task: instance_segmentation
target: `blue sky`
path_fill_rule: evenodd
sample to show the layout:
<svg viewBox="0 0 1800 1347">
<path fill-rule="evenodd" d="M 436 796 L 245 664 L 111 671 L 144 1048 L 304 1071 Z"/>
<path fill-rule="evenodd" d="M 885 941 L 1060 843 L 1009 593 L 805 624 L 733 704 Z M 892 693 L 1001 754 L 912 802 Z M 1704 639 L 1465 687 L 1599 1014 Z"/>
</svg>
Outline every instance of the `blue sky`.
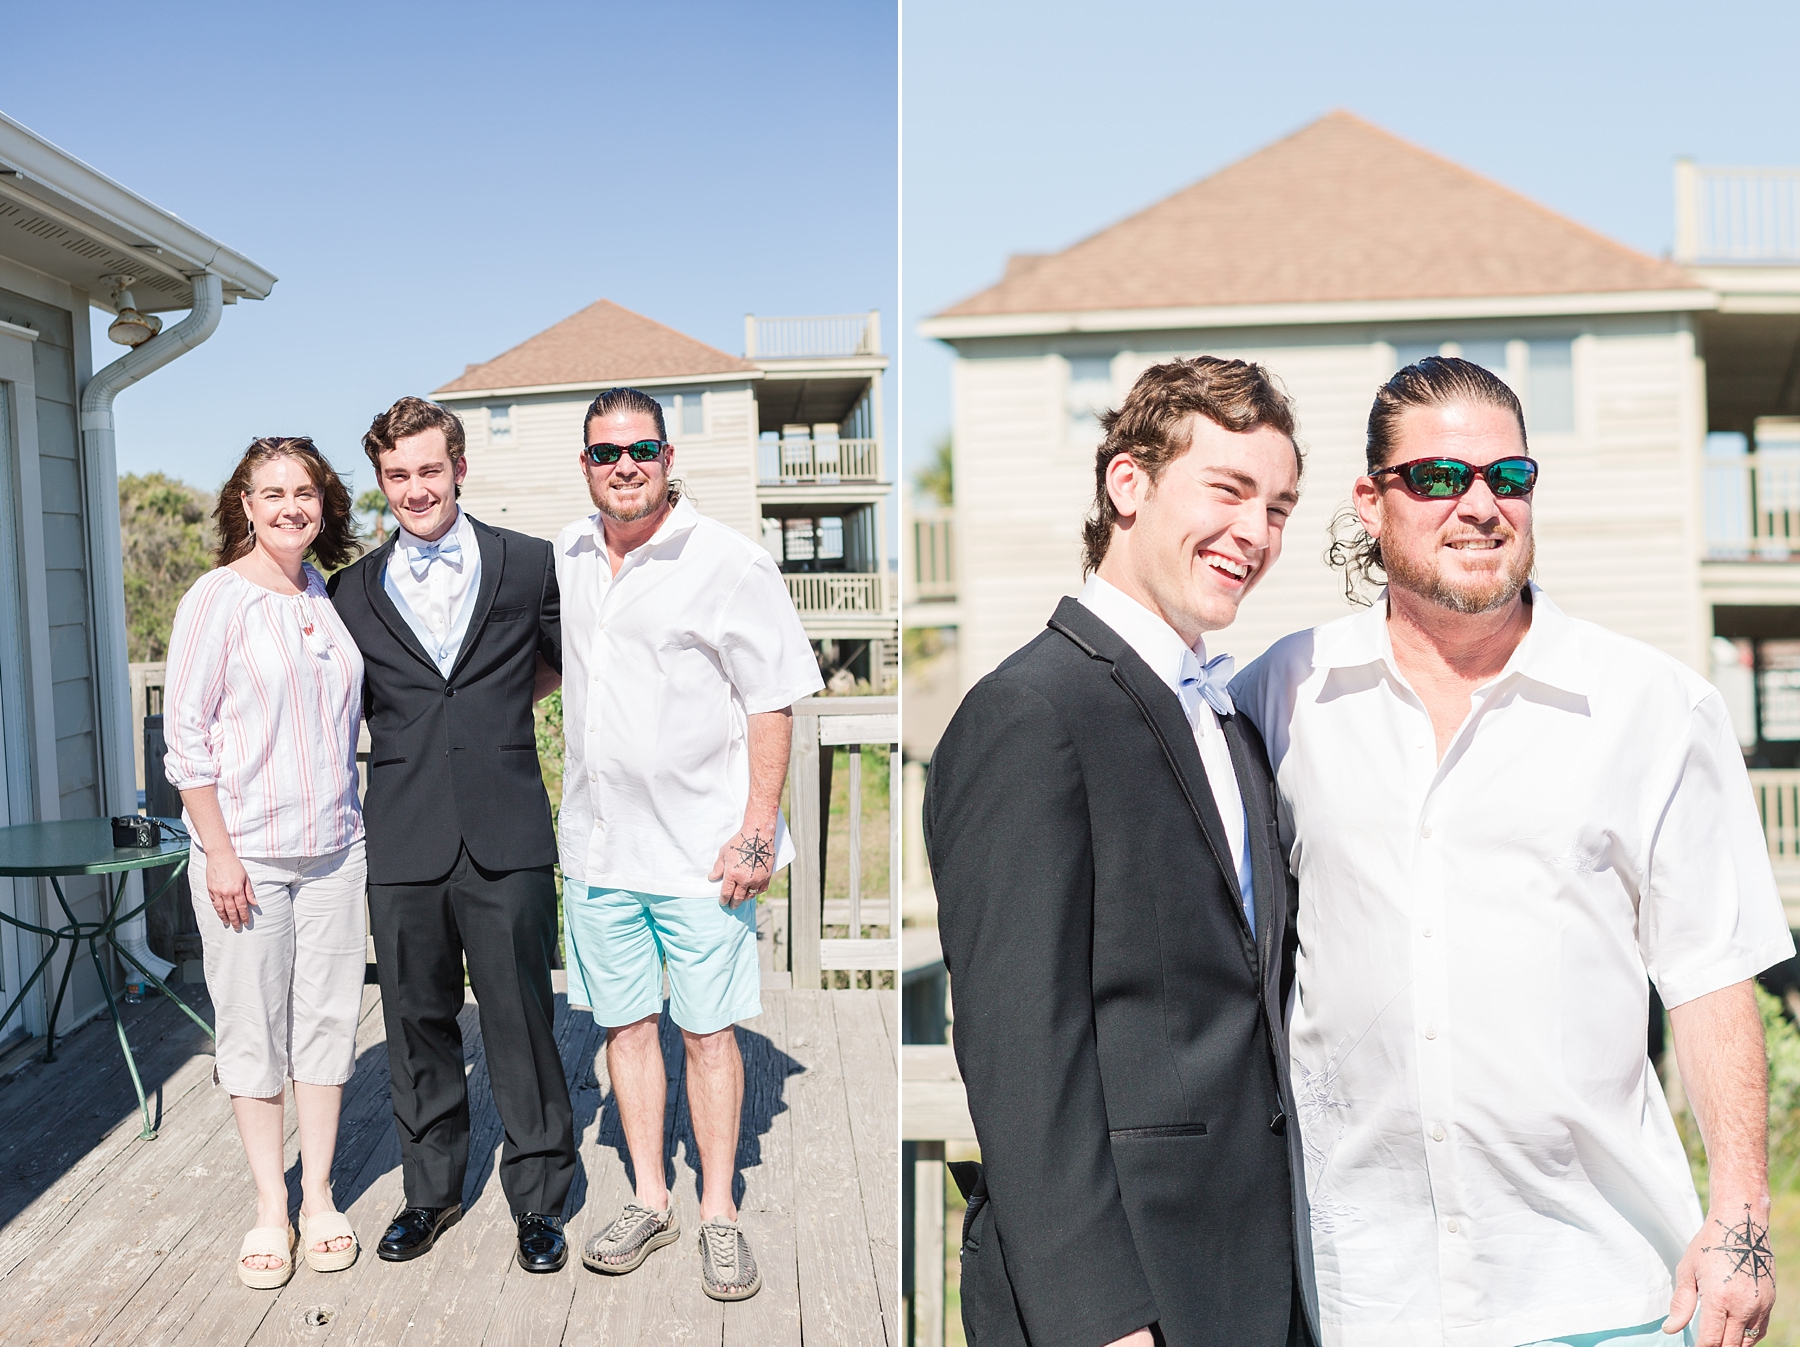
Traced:
<svg viewBox="0 0 1800 1347">
<path fill-rule="evenodd" d="M 1645 252 L 1662 253 L 1673 241 L 1672 162 L 1682 153 L 1711 164 L 1800 165 L 1800 117 L 1795 116 L 1793 54 L 1800 49 L 1800 5 L 1716 0 L 1711 5 L 1523 0 L 1483 6 L 1435 3 L 1067 3 L 973 5 L 957 0 L 906 0 L 903 39 L 904 452 L 915 469 L 951 423 L 949 349 L 916 335 L 921 318 L 998 280 L 1008 253 L 1057 251 L 1341 106 Z"/>
<path fill-rule="evenodd" d="M 121 471 L 161 470 L 214 488 L 254 435 L 311 433 L 337 465 L 371 484 L 358 442 L 372 415 L 403 393 L 424 393 L 604 296 L 730 352 L 742 352 L 743 315 L 883 311 L 885 339 L 897 332 L 896 17 L 893 3 L 431 4 L 102 4 L 7 7 L 1 111 L 281 277 L 269 301 L 232 306 L 210 342 L 122 394 L 117 404 Z M 118 355 L 99 327 L 96 361 Z"/>
</svg>

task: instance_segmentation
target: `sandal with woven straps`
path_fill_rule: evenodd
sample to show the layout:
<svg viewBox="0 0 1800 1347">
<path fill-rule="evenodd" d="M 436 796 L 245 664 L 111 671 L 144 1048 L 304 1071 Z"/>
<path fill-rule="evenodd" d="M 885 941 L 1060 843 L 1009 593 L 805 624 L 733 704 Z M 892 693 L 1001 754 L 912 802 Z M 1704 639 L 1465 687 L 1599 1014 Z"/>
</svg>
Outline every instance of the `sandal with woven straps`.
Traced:
<svg viewBox="0 0 1800 1347">
<path fill-rule="evenodd" d="M 312 1271 L 322 1273 L 343 1270 L 352 1266 L 358 1257 L 360 1246 L 350 1221 L 343 1213 L 334 1210 L 308 1216 L 302 1212 L 299 1218 L 299 1238 L 306 1264 Z M 350 1238 L 350 1246 L 340 1250 L 319 1250 L 313 1246 L 339 1238 Z"/>
<path fill-rule="evenodd" d="M 259 1290 L 277 1289 L 287 1284 L 294 1272 L 294 1233 L 291 1226 L 278 1227 L 256 1227 L 247 1232 L 242 1241 L 236 1266 L 238 1279 L 247 1288 Z M 266 1256 L 283 1260 L 279 1266 L 272 1268 L 253 1268 L 246 1266 L 243 1259 L 253 1256 Z"/>
</svg>

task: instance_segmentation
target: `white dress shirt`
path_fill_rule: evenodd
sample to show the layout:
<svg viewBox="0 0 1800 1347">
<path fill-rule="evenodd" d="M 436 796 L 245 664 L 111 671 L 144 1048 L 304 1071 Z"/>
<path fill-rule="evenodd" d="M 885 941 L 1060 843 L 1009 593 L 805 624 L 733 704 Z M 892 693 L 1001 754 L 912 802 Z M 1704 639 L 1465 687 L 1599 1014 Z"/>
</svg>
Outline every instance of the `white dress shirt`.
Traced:
<svg viewBox="0 0 1800 1347">
<path fill-rule="evenodd" d="M 1184 670 L 1206 663 L 1204 640 L 1191 649 L 1165 620 L 1096 575 L 1091 575 L 1078 600 L 1125 641 L 1180 700 Z M 1182 707 L 1188 716 L 1205 773 L 1227 837 L 1246 916 L 1254 935 L 1255 931 L 1252 873 L 1247 844 L 1247 819 L 1228 744 L 1214 708 L 1204 702 L 1186 698 Z"/>
<path fill-rule="evenodd" d="M 480 578 L 480 553 L 475 531 L 468 515 L 459 506 L 456 524 L 435 544 L 427 543 L 401 526 L 383 577 L 385 591 L 446 678 L 453 668 L 469 625 Z"/>
<path fill-rule="evenodd" d="M 320 573 L 306 565 L 307 588 L 298 595 L 277 595 L 224 566 L 202 575 L 180 601 L 173 619 L 164 700 L 165 776 L 178 790 L 214 786 L 233 851 L 242 858 L 317 858 L 347 847 L 363 835 L 355 757 L 362 712 L 363 659 L 328 596 Z"/>
<path fill-rule="evenodd" d="M 1297 989 L 1290 1022 L 1293 1082 L 1303 1137 L 1325 1347 L 1500 1347 L 1647 1322 L 1667 1314 L 1672 1273 L 1702 1219 L 1686 1158 L 1646 1050 L 1648 976 L 1670 1007 L 1744 980 L 1794 953 L 1739 748 L 1720 694 L 1697 674 L 1656 650 L 1565 615 L 1533 585 L 1531 627 L 1502 672 L 1481 689 L 1440 763 L 1427 709 L 1399 672 L 1389 641 L 1385 592 L 1370 610 L 1281 640 L 1231 686 L 1239 708 L 1260 726 L 1271 755 L 1299 891 Z"/>
<path fill-rule="evenodd" d="M 577 519 L 561 532 L 555 546 L 563 638 L 564 790 L 559 819 L 559 851 L 566 882 L 674 897 L 719 897 L 721 882 L 708 878 L 722 846 L 741 828 L 751 786 L 746 717 L 782 709 L 823 688 L 818 666 L 784 581 L 765 550 L 722 523 L 702 516 L 683 498 L 650 540 L 627 554 L 616 576 L 611 573 L 599 514 Z M 787 864 L 794 852 L 783 821 L 777 820 L 774 869 Z"/>
</svg>

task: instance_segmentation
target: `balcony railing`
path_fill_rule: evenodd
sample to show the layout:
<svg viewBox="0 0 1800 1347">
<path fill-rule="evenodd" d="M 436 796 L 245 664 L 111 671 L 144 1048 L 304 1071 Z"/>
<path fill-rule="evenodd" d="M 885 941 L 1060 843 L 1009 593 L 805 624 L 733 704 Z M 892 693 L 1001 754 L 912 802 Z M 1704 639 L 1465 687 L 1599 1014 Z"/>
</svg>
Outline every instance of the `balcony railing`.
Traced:
<svg viewBox="0 0 1800 1347">
<path fill-rule="evenodd" d="M 1691 263 L 1800 263 L 1800 168 L 1729 168 L 1703 167 L 1681 160 L 1676 167 L 1676 260 Z"/>
<path fill-rule="evenodd" d="M 955 601 L 956 581 L 954 515 L 950 509 L 911 514 L 911 549 L 909 559 L 909 573 L 911 581 L 910 599 L 925 602 Z"/>
<path fill-rule="evenodd" d="M 745 353 L 747 359 L 839 358 L 880 354 L 879 311 L 871 311 L 865 314 L 762 318 L 746 315 Z"/>
<path fill-rule="evenodd" d="M 836 484 L 846 482 L 876 482 L 880 480 L 880 457 L 875 439 L 842 439 L 784 438 L 779 441 L 765 440 L 758 444 L 759 481 L 766 485 L 809 484 Z"/>
<path fill-rule="evenodd" d="M 1704 518 L 1706 555 L 1711 560 L 1772 561 L 1800 561 L 1800 453 L 1784 451 L 1705 461 Z"/>
<path fill-rule="evenodd" d="M 789 573 L 784 576 L 791 597 L 797 610 L 803 615 L 854 614 L 879 614 L 885 612 L 885 594 L 882 575 L 875 573 Z"/>
</svg>

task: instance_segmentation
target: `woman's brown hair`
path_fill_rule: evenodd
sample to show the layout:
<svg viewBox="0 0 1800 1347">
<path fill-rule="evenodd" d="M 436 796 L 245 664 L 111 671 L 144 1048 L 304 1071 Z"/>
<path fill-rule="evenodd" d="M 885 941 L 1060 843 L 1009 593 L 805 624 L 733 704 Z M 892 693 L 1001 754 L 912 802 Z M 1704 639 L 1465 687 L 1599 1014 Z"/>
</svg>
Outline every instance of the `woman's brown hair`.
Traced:
<svg viewBox="0 0 1800 1347">
<path fill-rule="evenodd" d="M 219 538 L 214 564 L 223 567 L 249 554 L 255 543 L 242 498 L 251 491 L 255 469 L 277 458 L 288 457 L 300 463 L 319 492 L 322 506 L 320 529 L 307 554 L 327 571 L 337 570 L 355 558 L 362 549 L 355 535 L 350 494 L 334 469 L 307 436 L 271 436 L 254 439 L 220 492 L 214 513 Z"/>
</svg>

